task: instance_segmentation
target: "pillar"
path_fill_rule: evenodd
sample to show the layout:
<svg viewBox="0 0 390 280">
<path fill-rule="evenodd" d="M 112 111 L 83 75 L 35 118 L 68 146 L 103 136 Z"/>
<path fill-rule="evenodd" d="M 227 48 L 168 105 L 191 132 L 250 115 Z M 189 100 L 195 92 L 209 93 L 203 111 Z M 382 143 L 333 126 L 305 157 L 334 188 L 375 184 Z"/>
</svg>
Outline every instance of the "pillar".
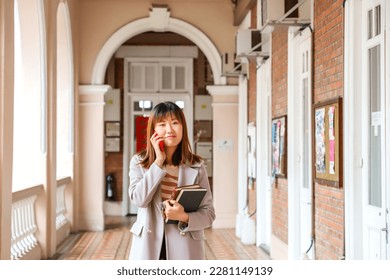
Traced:
<svg viewBox="0 0 390 280">
<path fill-rule="evenodd" d="M 237 185 L 238 179 L 238 87 L 236 86 L 215 85 L 206 87 L 213 99 L 212 103 L 213 111 L 213 189 L 214 205 L 216 213 L 216 219 L 212 228 L 234 228 L 237 211 L 237 203 L 238 189 Z"/>
<path fill-rule="evenodd" d="M 78 143 L 78 155 L 79 177 L 77 184 L 78 221 L 77 223 L 80 230 L 100 231 L 104 229 L 104 214 L 103 209 L 105 180 L 104 179 L 104 95 L 111 87 L 107 85 L 88 85 L 79 87 Z"/>
<path fill-rule="evenodd" d="M 13 1 L 4 0 L 0 0 L 0 157 L 0 246 L 0 260 L 6 260 L 11 258 L 11 220 L 12 198 L 12 171 L 13 149 L 13 118 L 14 98 L 13 94 L 14 90 L 14 31 L 14 5 Z"/>
</svg>

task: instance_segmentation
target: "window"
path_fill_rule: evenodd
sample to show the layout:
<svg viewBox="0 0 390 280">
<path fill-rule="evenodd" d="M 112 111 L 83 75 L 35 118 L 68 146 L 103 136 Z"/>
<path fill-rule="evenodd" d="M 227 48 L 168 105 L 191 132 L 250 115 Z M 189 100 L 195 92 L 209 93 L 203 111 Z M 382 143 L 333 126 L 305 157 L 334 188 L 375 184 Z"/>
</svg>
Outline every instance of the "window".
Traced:
<svg viewBox="0 0 390 280">
<path fill-rule="evenodd" d="M 136 62 L 129 62 L 128 65 L 129 74 L 128 79 L 128 87 L 131 92 L 167 92 L 171 93 L 176 92 L 188 92 L 189 88 L 187 78 L 188 64 L 184 62 L 172 62 L 156 61 L 150 62 L 144 61 Z"/>
<path fill-rule="evenodd" d="M 161 67 L 162 71 L 161 84 L 161 91 L 186 91 L 186 69 L 184 65 L 171 64 L 169 65 L 163 64 Z"/>
<path fill-rule="evenodd" d="M 367 79 L 368 101 L 367 106 L 368 113 L 367 117 L 369 127 L 367 131 L 368 139 L 368 156 L 369 160 L 368 171 L 368 202 L 370 206 L 382 207 L 383 172 L 382 167 L 384 163 L 383 152 L 383 145 L 385 136 L 383 132 L 384 110 L 383 106 L 382 71 L 383 50 L 381 30 L 381 6 L 373 4 L 367 11 L 367 37 L 366 46 L 368 67 L 367 68 Z"/>
<path fill-rule="evenodd" d="M 130 62 L 129 65 L 129 80 L 128 78 L 129 83 L 128 87 L 131 92 L 153 92 L 157 91 L 158 83 L 157 77 L 158 69 L 158 64 L 154 63 L 136 62 Z"/>
<path fill-rule="evenodd" d="M 381 103 L 380 84 L 381 86 L 380 63 L 380 46 L 376 46 L 369 49 L 369 83 L 370 105 L 369 103 L 370 110 L 369 123 L 371 124 L 369 141 L 370 159 L 370 167 L 369 175 L 370 179 L 369 190 L 369 204 L 374 206 L 381 207 L 381 191 L 382 179 L 381 166 L 382 162 L 381 155 Z"/>
</svg>

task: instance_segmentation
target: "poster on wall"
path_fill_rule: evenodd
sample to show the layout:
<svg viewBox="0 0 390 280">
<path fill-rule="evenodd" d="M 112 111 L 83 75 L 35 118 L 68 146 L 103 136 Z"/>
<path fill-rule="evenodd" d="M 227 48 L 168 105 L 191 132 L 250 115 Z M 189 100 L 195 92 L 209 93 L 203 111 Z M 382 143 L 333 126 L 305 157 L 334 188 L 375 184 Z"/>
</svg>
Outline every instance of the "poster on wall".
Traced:
<svg viewBox="0 0 390 280">
<path fill-rule="evenodd" d="M 105 152 L 120 152 L 120 138 L 118 137 L 112 137 L 110 138 L 106 137 L 105 140 Z"/>
<path fill-rule="evenodd" d="M 319 173 L 325 173 L 325 108 L 321 108 L 315 111 L 315 146 L 316 162 L 315 167 L 316 165 L 316 172 Z"/>
<path fill-rule="evenodd" d="M 328 116 L 329 126 L 328 130 L 329 136 L 329 173 L 331 174 L 335 174 L 335 143 L 334 124 L 334 116 L 335 106 L 330 106 L 328 109 Z"/>
<path fill-rule="evenodd" d="M 106 122 L 106 132 L 105 132 L 107 137 L 119 137 L 120 135 L 120 122 Z"/>
<path fill-rule="evenodd" d="M 287 137 L 286 139 L 287 129 L 287 116 L 282 116 L 272 120 L 272 124 L 271 129 L 272 127 L 271 135 L 272 139 L 271 143 L 272 149 L 271 153 L 272 159 L 271 158 L 272 166 L 272 176 L 278 177 L 282 177 L 287 178 L 287 147 L 286 143 Z"/>
<path fill-rule="evenodd" d="M 342 98 L 337 98 L 325 102 L 314 104 L 314 145 L 315 149 L 314 160 L 315 181 L 325 185 L 340 187 L 342 184 L 342 139 L 341 127 L 342 121 Z"/>
</svg>

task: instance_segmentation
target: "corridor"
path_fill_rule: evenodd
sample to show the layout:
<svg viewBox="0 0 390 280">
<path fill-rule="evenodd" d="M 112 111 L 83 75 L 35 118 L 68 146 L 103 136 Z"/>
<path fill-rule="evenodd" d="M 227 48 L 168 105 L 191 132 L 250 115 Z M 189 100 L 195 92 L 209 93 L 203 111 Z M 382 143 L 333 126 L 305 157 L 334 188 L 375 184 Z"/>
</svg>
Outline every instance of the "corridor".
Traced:
<svg viewBox="0 0 390 280">
<path fill-rule="evenodd" d="M 0 152 L 0 260 L 128 259 L 132 237 L 129 231 L 138 207 L 129 200 L 130 163 L 133 156 L 148 147 L 152 127 L 148 127 L 149 116 L 157 104 L 166 101 L 174 102 L 185 114 L 186 128 L 192 152 L 202 157 L 209 178 L 216 218 L 206 233 L 206 257 L 210 260 L 251 260 L 259 259 L 286 260 L 390 260 L 390 90 L 390 0 L 160 0 L 150 1 L 132 0 L 101 1 L 81 0 L 0 0 Z M 266 252 L 253 245 L 244 245 L 235 231 L 245 229 L 244 219 L 254 225 L 255 240 Z"/>
<path fill-rule="evenodd" d="M 52 259 L 59 260 L 127 260 L 129 255 L 131 243 L 131 234 L 129 229 L 135 220 L 134 216 L 125 217 L 117 216 L 111 216 L 105 218 L 106 227 L 105 231 L 99 232 L 83 232 L 72 234 L 63 242 L 59 246 L 57 252 Z M 231 229 L 206 229 L 206 239 L 205 243 L 206 253 L 206 259 L 211 260 L 269 260 L 270 258 L 268 254 L 260 248 L 254 245 L 245 245 L 235 236 L 235 232 L 232 227 Z"/>
</svg>

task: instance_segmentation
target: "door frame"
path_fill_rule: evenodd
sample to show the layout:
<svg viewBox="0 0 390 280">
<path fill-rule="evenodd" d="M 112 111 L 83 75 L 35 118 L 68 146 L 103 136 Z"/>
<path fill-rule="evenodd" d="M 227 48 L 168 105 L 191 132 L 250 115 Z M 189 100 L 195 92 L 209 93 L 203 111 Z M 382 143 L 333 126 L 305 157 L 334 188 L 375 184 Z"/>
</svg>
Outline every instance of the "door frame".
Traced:
<svg viewBox="0 0 390 280">
<path fill-rule="evenodd" d="M 271 59 L 269 59 L 262 61 L 257 73 L 257 88 L 258 96 L 256 100 L 256 121 L 257 125 L 256 134 L 256 157 L 257 189 L 258 187 L 257 196 L 257 216 L 256 220 L 260 223 L 257 229 L 257 246 L 261 246 L 265 250 L 269 252 L 271 245 L 272 223 L 272 180 L 270 163 L 271 155 L 271 121 L 272 101 L 271 86 L 272 82 L 271 77 Z"/>
<path fill-rule="evenodd" d="M 184 112 L 186 118 L 188 135 L 191 146 L 194 152 L 193 139 L 193 124 L 194 120 L 193 111 L 193 66 L 192 59 L 172 57 L 157 57 L 153 58 L 139 57 L 126 57 L 124 60 L 124 98 L 123 127 L 124 132 L 123 141 L 123 161 L 122 208 L 122 215 L 125 216 L 129 214 L 136 214 L 137 208 L 130 201 L 128 193 L 129 183 L 129 168 L 132 155 L 132 148 L 134 145 L 133 138 L 128 135 L 133 135 L 134 129 L 131 125 L 130 120 L 133 116 L 133 100 L 157 100 L 157 102 L 180 100 L 187 102 Z M 154 62 L 165 63 L 176 62 L 185 63 L 187 67 L 186 75 L 187 91 L 183 92 L 131 92 L 129 88 L 129 84 L 128 80 L 129 76 L 129 70 L 126 66 L 130 62 Z M 160 77 L 157 77 L 157 83 L 161 81 Z"/>
<path fill-rule="evenodd" d="M 311 131 L 312 127 L 311 123 L 312 95 L 311 91 L 312 75 L 309 76 L 308 85 L 308 92 L 306 101 L 297 97 L 297 93 L 302 93 L 301 84 L 296 82 L 297 78 L 296 73 L 300 73 L 299 68 L 302 64 L 300 54 L 301 44 L 308 40 L 312 41 L 312 33 L 310 28 L 305 28 L 303 31 L 296 27 L 290 27 L 288 35 L 288 121 L 287 129 L 288 145 L 287 157 L 288 163 L 288 203 L 289 207 L 288 218 L 288 238 L 289 242 L 288 251 L 289 259 L 314 258 L 314 251 L 310 245 L 311 240 L 308 240 L 307 245 L 302 242 L 301 238 L 302 232 L 301 228 L 302 220 L 302 186 L 304 182 L 304 177 L 307 176 L 308 189 L 309 193 L 307 199 L 309 204 L 313 206 L 312 195 L 312 190 L 311 155 L 312 153 L 311 144 L 306 151 L 308 154 L 308 162 L 303 162 L 303 148 L 302 143 L 304 130 L 302 120 L 305 118 L 308 123 L 308 143 L 311 143 Z M 309 221 L 306 228 L 308 235 L 312 236 L 312 218 L 313 212 L 309 211 L 309 216 L 304 218 Z M 312 55 L 310 51 L 308 64 L 310 74 L 312 67 Z M 308 106 L 306 117 L 304 112 L 303 102 Z M 302 135 L 297 135 L 298 131 L 302 131 Z M 310 50 L 312 46 L 310 42 Z"/>
<path fill-rule="evenodd" d="M 390 93 L 390 4 L 388 0 L 384 5 L 384 9 L 385 31 L 385 36 L 384 40 L 385 44 L 385 53 L 387 54 L 385 58 L 385 83 L 385 120 L 390 120 L 390 97 L 386 98 Z M 386 193 L 386 204 L 389 210 L 390 204 L 390 121 L 386 121 L 385 126 L 386 140 L 385 138 L 386 154 L 385 169 L 386 179 L 385 186 L 387 186 Z M 390 242 L 387 242 L 387 254 L 386 259 L 390 261 Z M 390 215 L 388 210 L 387 212 L 387 225 L 389 231 L 390 223 Z M 388 232 L 388 237 L 390 240 L 390 232 Z"/>
<path fill-rule="evenodd" d="M 363 233 L 363 214 L 364 210 L 363 203 L 364 192 L 363 181 L 363 175 L 365 162 L 363 153 L 364 147 L 362 139 L 363 132 L 361 123 L 363 122 L 361 110 L 363 101 L 363 52 L 366 50 L 363 47 L 363 37 L 362 30 L 365 29 L 362 22 L 363 12 L 363 1 L 345 1 L 345 20 L 344 24 L 345 28 L 344 33 L 345 37 L 344 58 L 344 75 L 345 79 L 344 86 L 344 125 L 343 123 L 345 143 L 354 143 L 353 147 L 345 148 L 343 156 L 344 160 L 345 217 L 345 256 L 347 260 L 360 259 L 364 259 L 364 253 L 362 243 L 364 242 Z M 389 184 L 390 180 L 390 122 L 385 122 L 385 133 L 387 137 L 385 140 L 385 184 L 386 188 L 385 201 L 387 208 L 390 204 L 390 188 Z M 382 18 L 386 21 L 384 25 L 386 29 L 384 38 L 385 52 L 390 54 L 390 38 L 389 29 L 390 19 L 390 8 L 386 1 L 382 1 L 383 7 L 383 14 Z M 385 56 L 384 68 L 385 74 L 384 79 L 390 82 L 390 55 Z M 390 119 L 390 97 L 384 101 L 386 120 Z M 385 91 L 384 95 L 390 93 L 390 83 L 386 83 L 384 89 Z M 389 243 L 387 243 L 387 254 L 386 258 L 390 259 L 390 250 Z M 387 215 L 387 225 L 390 223 L 389 215 Z"/>
<path fill-rule="evenodd" d="M 344 143 L 354 143 L 350 149 L 343 149 L 344 173 L 343 175 L 344 179 L 343 183 L 345 196 L 345 256 L 346 260 L 363 259 L 363 250 L 361 245 L 363 241 L 362 232 L 362 166 L 363 162 L 362 153 L 362 129 L 360 124 L 362 123 L 362 115 L 360 111 L 362 95 L 362 86 L 355 81 L 362 81 L 362 45 L 360 36 L 362 28 L 361 13 L 362 8 L 361 1 L 345 1 L 345 20 L 344 24 L 345 28 L 344 33 L 345 37 L 344 44 L 344 90 L 343 115 Z"/>
<path fill-rule="evenodd" d="M 385 17 L 386 1 L 380 0 L 370 1 L 368 6 L 366 1 L 362 1 L 362 18 L 363 26 L 361 35 L 362 41 L 362 101 L 361 105 L 362 119 L 362 156 L 363 160 L 362 171 L 362 214 L 363 259 L 388 259 L 389 254 L 388 249 L 388 230 L 389 208 L 387 196 L 389 189 L 386 183 L 386 171 L 388 148 L 386 145 L 386 139 L 387 135 L 385 118 L 389 108 L 386 108 L 385 69 L 385 61 L 386 57 L 385 50 L 386 45 L 385 36 Z M 369 121 L 372 117 L 372 113 L 366 104 L 370 104 L 370 92 L 369 87 L 370 81 L 368 77 L 369 73 L 368 50 L 377 46 L 380 46 L 380 68 L 385 71 L 379 71 L 380 75 L 380 83 L 379 88 L 381 109 L 377 115 L 380 123 L 379 130 L 382 133 L 379 135 L 381 148 L 380 153 L 385 156 L 381 158 L 380 168 L 381 170 L 381 207 L 369 205 L 368 190 L 370 186 L 369 177 L 370 156 L 368 135 L 372 125 Z M 376 7 L 379 4 L 381 8 L 381 34 L 372 38 L 374 39 L 366 39 L 367 31 L 367 16 L 368 8 Z M 368 118 L 369 114 L 371 114 L 371 118 Z"/>
</svg>

